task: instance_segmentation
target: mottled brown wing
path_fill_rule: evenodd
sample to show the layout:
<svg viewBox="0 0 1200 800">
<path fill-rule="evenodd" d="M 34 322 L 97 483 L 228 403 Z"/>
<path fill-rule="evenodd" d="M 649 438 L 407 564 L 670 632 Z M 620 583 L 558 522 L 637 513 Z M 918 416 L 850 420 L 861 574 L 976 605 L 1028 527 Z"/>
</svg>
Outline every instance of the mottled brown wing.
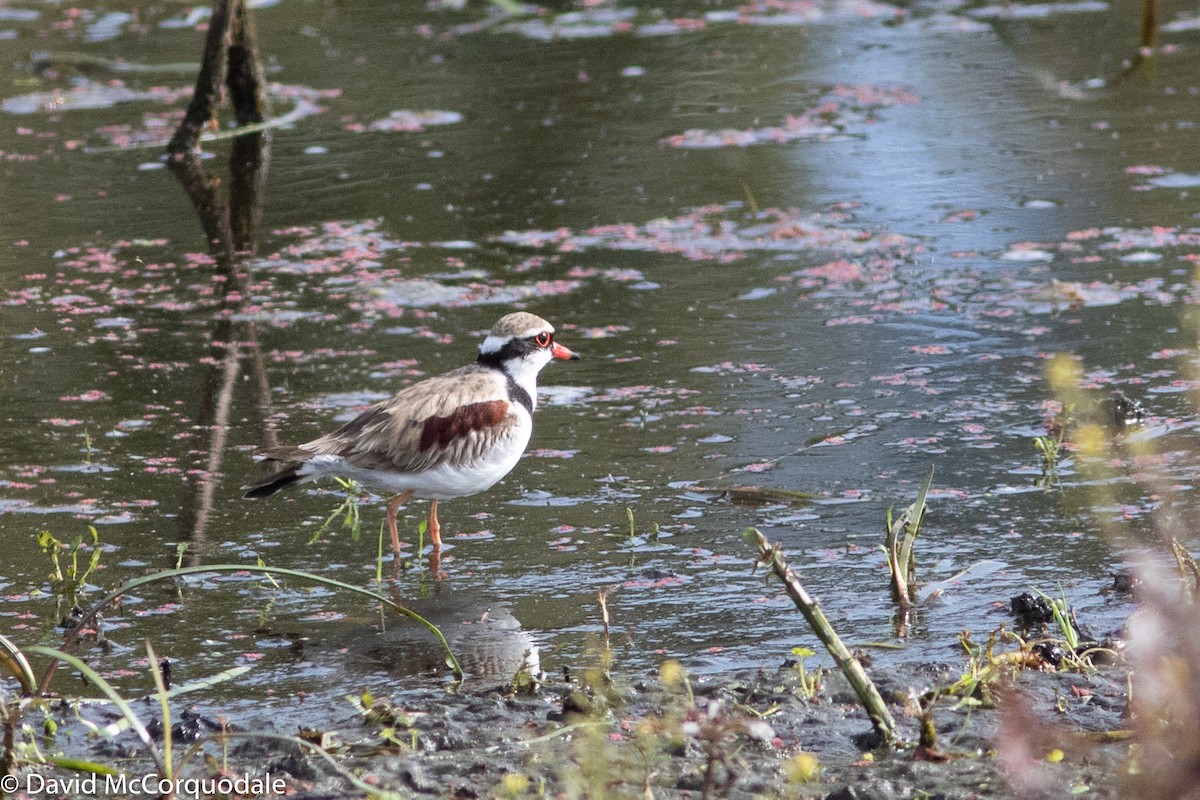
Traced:
<svg viewBox="0 0 1200 800">
<path fill-rule="evenodd" d="M 469 463 L 479 458 L 495 440 L 508 434 L 517 423 L 507 400 L 502 397 L 503 389 L 489 372 L 477 372 L 470 367 L 415 384 L 388 400 L 371 407 L 336 431 L 302 446 L 304 450 L 317 454 L 339 455 L 355 466 L 366 469 L 392 469 L 410 472 L 426 471 L 445 463 Z"/>
</svg>

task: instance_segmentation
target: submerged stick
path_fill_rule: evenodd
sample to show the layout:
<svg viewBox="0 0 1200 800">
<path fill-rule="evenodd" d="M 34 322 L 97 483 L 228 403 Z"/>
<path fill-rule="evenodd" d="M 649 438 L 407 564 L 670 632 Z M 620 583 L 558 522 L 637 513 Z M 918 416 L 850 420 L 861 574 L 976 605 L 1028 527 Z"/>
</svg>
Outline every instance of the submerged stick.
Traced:
<svg viewBox="0 0 1200 800">
<path fill-rule="evenodd" d="M 886 745 L 892 744 L 896 738 L 895 723 L 880 694 L 860 663 L 850 652 L 838 636 L 821 610 L 817 601 L 810 596 L 788 564 L 779 545 L 771 545 L 764 535 L 754 527 L 746 529 L 743 535 L 747 542 L 758 549 L 760 563 L 768 567 L 783 584 L 787 593 L 839 667 L 856 692 L 876 731 Z"/>
</svg>

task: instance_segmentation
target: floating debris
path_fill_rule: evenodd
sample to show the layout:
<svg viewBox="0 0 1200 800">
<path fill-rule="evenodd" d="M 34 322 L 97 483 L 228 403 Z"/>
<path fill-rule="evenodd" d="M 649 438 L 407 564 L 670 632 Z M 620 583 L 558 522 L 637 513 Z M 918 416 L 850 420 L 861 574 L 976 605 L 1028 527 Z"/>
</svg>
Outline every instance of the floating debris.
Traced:
<svg viewBox="0 0 1200 800">
<path fill-rule="evenodd" d="M 620 34 L 641 37 L 673 36 L 729 24 L 764 26 L 793 27 L 875 20 L 894 20 L 904 18 L 908 12 L 896 6 L 869 0 L 753 0 L 734 9 L 714 10 L 699 16 L 666 17 L 659 11 L 650 12 L 630 7 L 594 7 L 554 14 L 543 11 L 540 15 L 532 18 L 509 19 L 495 15 L 451 29 L 452 34 L 470 34 L 484 31 L 519 35 L 538 41 L 572 40 L 602 38 Z M 437 35 L 428 30 L 417 30 L 417 34 L 428 37 Z"/>
<path fill-rule="evenodd" d="M 907 88 L 864 85 L 852 86 L 837 86 L 812 108 L 797 115 L 787 115 L 781 124 L 757 128 L 715 130 L 694 129 L 664 138 L 661 142 L 671 147 L 687 149 L 709 149 L 725 147 L 745 147 L 767 144 L 781 144 L 801 140 L 831 141 L 846 135 L 851 129 L 872 122 L 874 110 L 897 105 L 910 105 L 919 102 L 917 95 Z"/>
<path fill-rule="evenodd" d="M 153 87 L 143 90 L 135 90 L 119 81 L 103 82 L 81 81 L 69 88 L 33 92 L 4 99 L 0 104 L 0 111 L 18 115 L 102 109 L 110 108 L 120 103 L 137 102 L 175 103 L 191 95 L 192 87 L 169 88 L 165 87 Z"/>
<path fill-rule="evenodd" d="M 373 132 L 420 132 L 429 127 L 457 124 L 463 121 L 464 115 L 460 112 L 440 110 L 417 111 L 405 110 L 394 110 L 387 117 L 367 124 L 364 128 L 360 126 L 347 126 L 352 130 L 365 130 Z"/>
<path fill-rule="evenodd" d="M 694 485 L 688 487 L 688 491 L 727 497 L 734 503 L 757 505 L 781 502 L 791 504 L 807 505 L 822 495 L 814 493 L 766 487 L 737 485 L 725 487 Z"/>
<path fill-rule="evenodd" d="M 172 29 L 193 28 L 211 18 L 212 12 L 211 6 L 203 5 L 192 8 L 185 16 L 169 18 L 160 22 L 159 27 L 166 29 Z M 267 8 L 277 5 L 281 0 L 248 0 L 246 6 L 250 9 L 258 9 Z"/>
<path fill-rule="evenodd" d="M 97 81 L 77 77 L 69 88 L 58 88 L 18 95 L 0 101 L 0 111 L 17 115 L 47 115 L 52 122 L 58 122 L 63 112 L 85 111 L 110 108 L 121 103 L 142 102 L 170 108 L 143 113 L 139 123 L 123 123 L 103 125 L 95 129 L 92 138 L 61 139 L 61 148 L 67 151 L 94 152 L 98 149 L 111 148 L 121 149 L 165 146 L 184 114 L 183 102 L 193 94 L 191 85 L 178 87 L 154 86 L 147 89 L 133 89 L 120 79 Z M 320 101 L 340 94 L 340 90 L 317 90 L 300 86 L 270 84 L 267 91 L 273 99 L 292 102 L 293 108 L 265 124 L 275 126 L 292 123 L 321 111 Z M 230 134 L 222 132 L 203 136 L 205 141 Z M 57 133 L 24 130 L 57 139 Z M 162 168 L 146 164 L 138 169 Z M 172 69 L 179 65 L 163 65 L 163 69 Z M 21 160 L 36 161 L 38 155 Z M 96 138 L 102 141 L 94 148 Z M 154 71 L 149 67 L 140 71 Z"/>
<path fill-rule="evenodd" d="M 882 251 L 913 252 L 918 246 L 917 241 L 909 237 L 851 226 L 851 215 L 845 210 L 805 212 L 795 209 L 767 209 L 754 214 L 747 213 L 741 201 L 692 209 L 675 218 L 654 220 L 641 225 L 621 224 L 599 226 L 578 232 L 563 228 L 550 231 L 510 231 L 496 237 L 494 241 L 526 247 L 551 249 L 561 252 L 577 252 L 592 249 L 627 250 L 678 254 L 691 260 L 731 262 L 743 259 L 748 251 L 827 251 L 855 255 Z"/>
<path fill-rule="evenodd" d="M 1145 183 L 1158 188 L 1193 188 L 1200 187 L 1200 173 L 1169 173 L 1164 175 L 1149 178 Z"/>
<path fill-rule="evenodd" d="M 1109 3 L 1098 0 L 1078 0 L 1074 2 L 1046 3 L 1009 3 L 990 5 L 968 10 L 966 14 L 977 19 L 1026 20 L 1031 19 L 1043 19 L 1062 14 L 1107 12 L 1110 7 Z"/>
</svg>

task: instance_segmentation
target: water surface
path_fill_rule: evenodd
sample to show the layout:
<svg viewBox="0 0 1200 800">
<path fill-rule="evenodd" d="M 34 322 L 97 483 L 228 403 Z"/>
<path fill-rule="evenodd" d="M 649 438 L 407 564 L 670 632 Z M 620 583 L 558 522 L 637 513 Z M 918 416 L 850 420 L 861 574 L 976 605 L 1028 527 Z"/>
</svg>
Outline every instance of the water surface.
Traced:
<svg viewBox="0 0 1200 800">
<path fill-rule="evenodd" d="M 781 543 L 848 642 L 898 642 L 875 662 L 958 658 L 958 631 L 988 632 L 1006 619 L 1007 599 L 1031 587 L 1064 592 L 1098 634 L 1118 626 L 1130 607 L 1104 591 L 1129 555 L 1107 532 L 1149 536 L 1152 473 L 1186 496 L 1194 469 L 1190 306 L 1197 255 L 1195 101 L 1200 85 L 1193 32 L 1167 33 L 1153 68 L 1120 74 L 1136 43 L 1131 4 L 1024 19 L 947 8 L 828 5 L 822 19 L 739 23 L 685 4 L 613 34 L 608 16 L 552 26 L 481 26 L 469 15 L 392 11 L 287 1 L 255 12 L 279 114 L 301 107 L 298 121 L 272 133 L 257 256 L 246 296 L 228 300 L 190 203 L 154 147 L 124 146 L 170 129 L 190 79 L 176 72 L 119 72 L 32 55 L 69 52 L 156 65 L 199 52 L 201 34 L 164 6 L 123 25 L 96 6 L 74 21 L 57 5 L 10 6 L 30 13 L 0 19 L 6 38 L 0 274 L 4 276 L 0 521 L 7 546 L 0 575 L 7 632 L 22 642 L 55 642 L 39 528 L 68 541 L 95 525 L 105 550 L 94 584 L 107 586 L 173 563 L 181 540 L 202 563 L 262 561 L 370 584 L 382 501 L 364 501 L 360 542 L 336 523 L 308 544 L 344 496 L 331 484 L 250 503 L 236 489 L 260 475 L 249 454 L 272 428 L 283 441 L 305 441 L 411 381 L 466 363 L 491 322 L 515 306 L 546 316 L 584 360 L 547 368 L 531 451 L 509 478 L 484 495 L 444 504 L 447 582 L 411 569 L 392 588 L 401 597 L 447 607 L 444 625 L 505 611 L 527 632 L 509 649 L 538 650 L 542 669 L 581 664 L 602 628 L 596 592 L 606 588 L 618 661 L 639 669 L 671 655 L 704 672 L 775 663 L 812 637 L 776 587 L 755 574 L 740 531 L 753 524 Z M 440 673 L 426 649 L 377 639 L 378 614 L 358 599 L 298 585 L 229 578 L 149 588 L 108 618 L 117 648 L 99 662 L 118 678 L 149 638 L 196 677 L 247 662 L 255 667 L 228 696 L 315 690 L 347 652 L 367 682 L 392 674 L 399 688 Z M 1054 408 L 1043 367 L 1059 351 L 1078 356 L 1090 392 L 1121 388 L 1148 406 L 1141 441 L 1165 456 L 1114 464 L 1104 505 L 1068 461 L 1057 485 L 1039 486 L 1040 458 L 1030 443 Z M 931 465 L 937 472 L 918 563 L 923 581 L 975 570 L 923 607 L 906 638 L 896 639 L 880 544 L 886 509 L 910 504 Z M 209 425 L 220 397 L 222 320 L 262 352 L 262 385 L 247 357 L 232 389 L 227 441 L 214 459 Z M 814 492 L 813 504 L 737 504 L 707 487 L 757 486 Z M 121 103 L 76 110 L 66 98 L 95 92 Z M 215 142 L 207 165 L 223 172 L 230 144 Z M 411 543 L 425 507 L 417 503 L 405 513 Z M 344 686 L 317 700 L 337 709 Z M 198 515 L 207 481 L 212 507 Z"/>
</svg>

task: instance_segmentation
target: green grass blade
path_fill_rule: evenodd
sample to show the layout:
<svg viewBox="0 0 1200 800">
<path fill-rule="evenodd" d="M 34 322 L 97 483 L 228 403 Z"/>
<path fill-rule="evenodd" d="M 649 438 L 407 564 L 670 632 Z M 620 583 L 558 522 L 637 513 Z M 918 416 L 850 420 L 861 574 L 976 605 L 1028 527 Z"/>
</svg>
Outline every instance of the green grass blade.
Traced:
<svg viewBox="0 0 1200 800">
<path fill-rule="evenodd" d="M 45 756 L 47 761 L 61 768 L 78 772 L 83 772 L 104 775 L 120 775 L 120 770 L 108 765 L 72 757 L 51 754 Z"/>
<path fill-rule="evenodd" d="M 910 507 L 911 513 L 908 520 L 903 540 L 900 545 L 898 555 L 898 564 L 900 569 L 907 570 L 910 581 L 915 578 L 913 549 L 923 523 L 927 505 L 927 497 L 933 481 L 935 468 L 931 465 L 929 473 L 915 502 Z"/>
</svg>

